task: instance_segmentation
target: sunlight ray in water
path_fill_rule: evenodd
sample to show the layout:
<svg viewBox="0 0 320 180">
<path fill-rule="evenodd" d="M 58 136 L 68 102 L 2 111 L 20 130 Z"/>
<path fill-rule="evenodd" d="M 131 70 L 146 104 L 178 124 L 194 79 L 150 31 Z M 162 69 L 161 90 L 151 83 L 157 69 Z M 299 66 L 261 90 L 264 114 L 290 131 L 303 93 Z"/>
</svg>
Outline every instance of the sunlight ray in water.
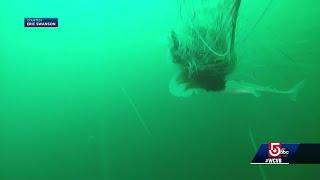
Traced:
<svg viewBox="0 0 320 180">
<path fill-rule="evenodd" d="M 241 40 L 242 42 L 242 43 L 246 41 L 255 30 L 257 26 L 262 20 L 266 15 L 268 11 L 269 11 L 272 6 L 273 2 L 273 0 L 270 0 L 261 14 L 258 18 L 254 25 L 252 27 L 249 33 Z"/>
<path fill-rule="evenodd" d="M 143 119 L 137 107 L 128 93 L 125 88 L 121 87 L 121 89 L 124 95 L 125 95 L 133 109 L 134 109 L 135 113 L 137 116 L 139 120 L 146 132 L 150 135 L 151 135 L 151 132 L 148 126 L 144 120 Z"/>
<path fill-rule="evenodd" d="M 258 148 L 254 139 L 252 130 L 249 126 L 249 134 L 250 140 L 253 146 L 254 150 L 254 152 L 257 152 Z M 266 177 L 266 175 L 261 165 L 257 165 L 259 166 L 259 170 L 261 174 L 263 180 L 264 180 L 268 179 Z"/>
</svg>

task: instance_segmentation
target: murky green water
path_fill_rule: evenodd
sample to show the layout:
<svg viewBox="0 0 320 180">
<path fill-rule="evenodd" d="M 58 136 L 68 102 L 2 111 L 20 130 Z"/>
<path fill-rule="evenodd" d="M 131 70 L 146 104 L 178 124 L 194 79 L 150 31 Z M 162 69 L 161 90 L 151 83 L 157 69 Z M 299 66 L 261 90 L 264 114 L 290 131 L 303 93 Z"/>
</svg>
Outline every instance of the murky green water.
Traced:
<svg viewBox="0 0 320 180">
<path fill-rule="evenodd" d="M 0 6 L 0 180 L 173 180 L 252 179 L 317 179 L 318 165 L 256 166 L 249 164 L 253 157 L 257 146 L 272 141 L 288 142 L 320 142 L 319 82 L 320 54 L 319 47 L 320 33 L 320 4 L 313 0 L 298 1 L 294 0 L 272 1 L 267 0 L 255 1 L 243 0 L 239 13 L 236 46 L 238 65 L 230 78 L 256 83 L 265 86 L 271 85 L 280 89 L 288 89 L 298 82 L 305 79 L 306 83 L 299 93 L 296 103 L 284 95 L 266 95 L 258 98 L 248 95 L 232 95 L 220 93 L 202 94 L 188 98 L 178 98 L 171 95 L 168 90 L 169 82 L 176 71 L 168 63 L 168 50 L 167 37 L 171 27 L 175 25 L 178 10 L 177 2 L 169 0 L 158 1 L 136 0 L 49 1 L 31 0 L 1 0 Z M 24 17 L 59 17 L 59 28 L 23 28 Z"/>
</svg>

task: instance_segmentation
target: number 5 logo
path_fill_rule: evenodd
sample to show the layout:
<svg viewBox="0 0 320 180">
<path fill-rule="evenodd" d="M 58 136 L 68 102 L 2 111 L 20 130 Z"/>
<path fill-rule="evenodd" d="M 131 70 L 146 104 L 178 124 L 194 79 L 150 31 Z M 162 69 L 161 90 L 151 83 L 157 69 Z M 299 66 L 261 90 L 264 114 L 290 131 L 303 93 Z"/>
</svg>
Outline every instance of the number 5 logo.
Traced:
<svg viewBox="0 0 320 180">
<path fill-rule="evenodd" d="M 268 151 L 269 157 L 279 157 L 281 153 L 281 143 L 269 143 L 268 146 L 269 150 Z"/>
</svg>

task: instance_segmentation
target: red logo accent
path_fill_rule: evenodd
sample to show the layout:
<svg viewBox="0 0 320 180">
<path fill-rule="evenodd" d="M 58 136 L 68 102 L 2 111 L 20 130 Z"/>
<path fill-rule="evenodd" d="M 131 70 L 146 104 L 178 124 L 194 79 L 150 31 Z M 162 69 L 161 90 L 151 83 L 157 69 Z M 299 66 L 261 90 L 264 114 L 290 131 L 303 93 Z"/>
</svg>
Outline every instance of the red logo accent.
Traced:
<svg viewBox="0 0 320 180">
<path fill-rule="evenodd" d="M 268 144 L 268 156 L 273 158 L 280 157 L 281 153 L 282 146 L 281 143 L 278 143 L 272 142 Z"/>
</svg>

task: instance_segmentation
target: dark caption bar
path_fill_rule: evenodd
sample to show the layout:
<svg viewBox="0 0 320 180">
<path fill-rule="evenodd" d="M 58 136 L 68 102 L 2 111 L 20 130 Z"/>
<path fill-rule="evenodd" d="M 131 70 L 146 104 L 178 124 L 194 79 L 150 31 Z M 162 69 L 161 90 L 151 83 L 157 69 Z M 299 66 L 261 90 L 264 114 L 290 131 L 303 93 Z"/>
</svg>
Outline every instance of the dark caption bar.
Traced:
<svg viewBox="0 0 320 180">
<path fill-rule="evenodd" d="M 320 144 L 303 143 L 299 144 L 289 144 L 275 143 L 274 142 L 267 144 L 263 144 L 261 145 L 251 163 L 252 164 L 320 164 Z"/>
<path fill-rule="evenodd" d="M 25 18 L 24 21 L 24 27 L 58 27 L 58 18 Z"/>
<path fill-rule="evenodd" d="M 299 144 L 299 146 L 297 150 L 296 151 L 295 155 L 290 163 L 293 164 L 320 164 L 320 144 Z"/>
</svg>

